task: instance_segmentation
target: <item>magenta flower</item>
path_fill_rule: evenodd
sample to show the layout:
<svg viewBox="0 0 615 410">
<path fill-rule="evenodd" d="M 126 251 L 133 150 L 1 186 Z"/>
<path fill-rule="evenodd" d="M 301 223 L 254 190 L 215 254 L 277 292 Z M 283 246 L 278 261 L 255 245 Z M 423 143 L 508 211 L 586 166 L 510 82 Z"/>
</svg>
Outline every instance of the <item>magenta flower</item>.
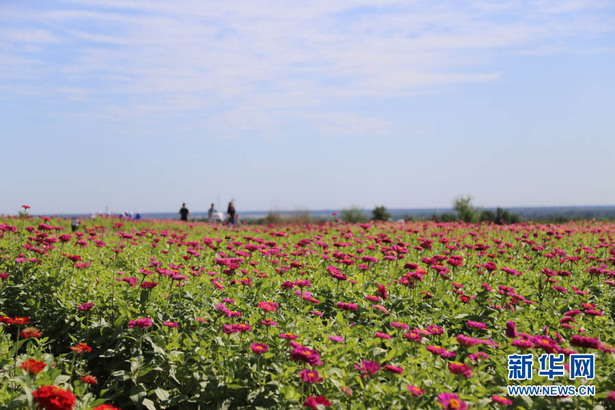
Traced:
<svg viewBox="0 0 615 410">
<path fill-rule="evenodd" d="M 156 282 L 144 282 L 139 286 L 143 289 L 151 289 L 157 286 L 159 284 Z"/>
<path fill-rule="evenodd" d="M 375 338 L 387 339 L 391 339 L 391 336 L 387 334 L 380 332 L 376 332 L 374 335 Z"/>
<path fill-rule="evenodd" d="M 612 390 L 606 397 L 606 399 L 612 402 L 615 402 L 615 390 Z"/>
<path fill-rule="evenodd" d="M 501 396 L 494 395 L 493 397 L 492 395 L 492 401 L 500 404 L 507 405 L 513 405 L 513 403 L 511 400 Z"/>
<path fill-rule="evenodd" d="M 179 326 L 177 322 L 167 321 L 166 321 L 162 324 L 165 326 L 171 328 L 178 328 Z"/>
<path fill-rule="evenodd" d="M 251 349 L 254 353 L 259 355 L 264 353 L 268 351 L 269 348 L 268 345 L 260 343 L 254 343 L 251 345 Z"/>
<path fill-rule="evenodd" d="M 457 362 L 449 362 L 448 365 L 449 371 L 454 374 L 464 376 L 467 380 L 467 378 L 472 377 L 472 368 L 469 366 L 465 364 Z"/>
<path fill-rule="evenodd" d="M 311 397 L 307 397 L 306 401 L 304 402 L 304 406 L 316 410 L 320 407 L 318 406 L 330 407 L 332 403 L 323 396 L 309 396 Z"/>
<path fill-rule="evenodd" d="M 408 330 L 409 329 L 409 325 L 397 322 L 391 322 L 390 325 L 391 326 L 395 328 L 399 328 Z"/>
<path fill-rule="evenodd" d="M 466 324 L 467 326 L 478 329 L 485 330 L 487 329 L 487 325 L 485 323 L 472 321 L 467 321 Z"/>
<path fill-rule="evenodd" d="M 291 333 L 283 333 L 285 334 L 280 334 L 279 337 L 285 339 L 289 340 L 293 340 L 297 339 L 297 336 Z"/>
<path fill-rule="evenodd" d="M 299 375 L 302 381 L 312 384 L 317 383 L 323 380 L 320 376 L 318 372 L 314 370 L 305 369 L 299 373 Z"/>
<path fill-rule="evenodd" d="M 291 351 L 290 355 L 292 359 L 298 361 L 302 361 L 311 365 L 312 366 L 320 366 L 323 364 L 320 358 L 318 351 L 302 346 L 298 345 Z"/>
<path fill-rule="evenodd" d="M 345 339 L 336 335 L 330 335 L 329 338 L 332 342 L 333 341 L 340 343 L 344 343 L 345 341 Z"/>
<path fill-rule="evenodd" d="M 128 326 L 129 324 L 129 328 L 138 327 L 142 329 L 145 329 L 150 327 L 153 325 L 152 321 L 148 318 L 140 318 L 138 319 L 129 321 Z"/>
<path fill-rule="evenodd" d="M 82 303 L 82 304 L 78 306 L 78 309 L 83 311 L 87 311 L 91 310 L 94 306 L 95 304 L 92 302 L 85 302 L 87 303 Z"/>
<path fill-rule="evenodd" d="M 570 340 L 570 345 L 573 346 L 584 347 L 596 349 L 600 349 L 601 343 L 598 338 L 593 338 L 585 336 L 573 335 Z"/>
<path fill-rule="evenodd" d="M 358 310 L 358 306 L 355 304 L 354 303 L 338 302 L 336 306 L 340 309 L 343 310 L 354 311 Z"/>
<path fill-rule="evenodd" d="M 369 361 L 362 361 L 360 365 L 355 363 L 354 367 L 360 372 L 361 379 L 375 375 L 381 368 L 381 367 L 377 362 Z"/>
<path fill-rule="evenodd" d="M 403 373 L 403 369 L 401 367 L 390 365 L 385 365 L 384 368 L 385 371 L 392 373 L 398 374 L 402 374 Z"/>
<path fill-rule="evenodd" d="M 506 324 L 506 337 L 511 338 L 516 338 L 517 336 L 517 327 L 515 322 L 513 321 L 508 321 Z"/>
<path fill-rule="evenodd" d="M 418 387 L 413 385 L 407 385 L 407 387 L 410 393 L 415 396 L 421 396 L 425 393 L 424 389 Z"/>
<path fill-rule="evenodd" d="M 459 398 L 459 396 L 453 393 L 447 393 L 443 393 L 438 396 L 438 401 L 442 408 L 446 410 L 466 410 L 468 407 L 467 403 L 466 403 Z"/>
<path fill-rule="evenodd" d="M 265 311 L 272 312 L 276 312 L 278 305 L 278 303 L 268 301 L 266 302 L 260 302 L 258 303 L 258 307 Z"/>
</svg>

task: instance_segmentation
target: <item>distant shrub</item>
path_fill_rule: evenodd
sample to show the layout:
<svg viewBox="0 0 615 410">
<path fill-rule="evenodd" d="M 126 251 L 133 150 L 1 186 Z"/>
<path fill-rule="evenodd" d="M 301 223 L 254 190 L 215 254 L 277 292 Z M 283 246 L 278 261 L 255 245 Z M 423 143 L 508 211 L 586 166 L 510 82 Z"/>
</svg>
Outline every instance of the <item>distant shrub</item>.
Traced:
<svg viewBox="0 0 615 410">
<path fill-rule="evenodd" d="M 341 213 L 341 217 L 342 221 L 349 223 L 355 223 L 366 222 L 367 218 L 362 209 L 355 205 L 354 205 L 349 208 L 342 209 Z"/>
<path fill-rule="evenodd" d="M 377 221 L 387 221 L 391 218 L 391 214 L 390 214 L 385 206 L 376 206 L 372 212 L 372 220 Z"/>
</svg>

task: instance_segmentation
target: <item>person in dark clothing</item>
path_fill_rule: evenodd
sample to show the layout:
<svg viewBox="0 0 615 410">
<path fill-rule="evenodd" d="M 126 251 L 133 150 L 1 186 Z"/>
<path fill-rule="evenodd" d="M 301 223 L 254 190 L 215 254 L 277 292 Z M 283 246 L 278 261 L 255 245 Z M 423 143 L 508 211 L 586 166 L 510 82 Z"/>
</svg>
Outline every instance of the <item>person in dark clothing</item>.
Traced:
<svg viewBox="0 0 615 410">
<path fill-rule="evenodd" d="M 78 218 L 74 217 L 71 221 L 71 227 L 73 232 L 77 231 L 80 222 Z"/>
<path fill-rule="evenodd" d="M 227 211 L 228 217 L 228 222 L 229 224 L 234 225 L 235 223 L 235 219 L 236 211 L 232 201 L 230 201 L 228 207 Z"/>
<path fill-rule="evenodd" d="M 186 204 L 184 203 L 183 202 L 182 207 L 178 213 L 180 214 L 180 219 L 183 221 L 187 221 L 189 216 L 191 217 L 191 215 L 189 211 L 186 207 Z"/>
</svg>

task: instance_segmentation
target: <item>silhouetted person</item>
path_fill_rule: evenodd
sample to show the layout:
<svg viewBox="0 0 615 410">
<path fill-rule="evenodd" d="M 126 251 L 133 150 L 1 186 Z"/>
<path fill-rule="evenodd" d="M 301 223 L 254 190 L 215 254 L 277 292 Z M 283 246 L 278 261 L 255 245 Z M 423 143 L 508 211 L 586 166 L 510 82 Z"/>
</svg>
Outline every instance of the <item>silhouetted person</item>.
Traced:
<svg viewBox="0 0 615 410">
<path fill-rule="evenodd" d="M 189 211 L 186 207 L 186 204 L 184 203 L 183 202 L 182 207 L 178 213 L 180 214 L 180 219 L 183 221 L 187 221 L 189 216 L 191 217 L 191 215 Z"/>
<path fill-rule="evenodd" d="M 216 212 L 215 208 L 213 203 L 212 202 L 210 209 L 208 211 L 208 221 L 211 223 L 214 212 Z"/>
<path fill-rule="evenodd" d="M 79 219 L 75 217 L 71 219 L 71 227 L 73 232 L 77 231 L 78 229 L 79 223 Z"/>
<path fill-rule="evenodd" d="M 230 201 L 228 207 L 227 212 L 228 216 L 228 220 L 229 224 L 234 225 L 235 223 L 235 219 L 236 211 L 232 201 Z"/>
</svg>

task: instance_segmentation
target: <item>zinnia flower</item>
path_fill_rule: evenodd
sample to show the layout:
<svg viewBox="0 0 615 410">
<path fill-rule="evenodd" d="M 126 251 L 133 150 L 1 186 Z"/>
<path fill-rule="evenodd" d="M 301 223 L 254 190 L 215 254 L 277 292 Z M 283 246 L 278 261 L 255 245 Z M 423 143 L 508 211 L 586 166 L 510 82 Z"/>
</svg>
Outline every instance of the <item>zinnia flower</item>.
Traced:
<svg viewBox="0 0 615 410">
<path fill-rule="evenodd" d="M 425 393 L 424 389 L 418 387 L 413 385 L 407 385 L 407 387 L 410 393 L 415 396 L 421 396 Z"/>
<path fill-rule="evenodd" d="M 309 396 L 304 403 L 304 406 L 313 409 L 318 409 L 318 406 L 323 406 L 327 407 L 331 406 L 331 402 L 328 400 L 323 396 Z"/>
<path fill-rule="evenodd" d="M 268 351 L 269 347 L 265 344 L 257 343 L 253 343 L 251 346 L 251 350 L 255 353 L 259 355 L 264 353 Z"/>
<path fill-rule="evenodd" d="M 492 401 L 500 404 L 509 405 L 513 405 L 513 403 L 511 400 L 501 396 L 494 395 L 493 397 L 492 395 Z"/>
<path fill-rule="evenodd" d="M 360 365 L 355 363 L 354 367 L 360 372 L 361 379 L 375 375 L 381 368 L 381 367 L 377 362 L 369 361 L 363 361 Z"/>
<path fill-rule="evenodd" d="M 42 332 L 38 329 L 34 327 L 27 327 L 22 330 L 19 335 L 22 338 L 38 338 L 42 336 Z"/>
<path fill-rule="evenodd" d="M 464 376 L 466 379 L 472 376 L 472 368 L 469 366 L 465 364 L 457 362 L 449 362 L 448 365 L 449 371 L 454 374 Z"/>
<path fill-rule="evenodd" d="M 312 384 L 317 383 L 323 380 L 320 376 L 318 372 L 314 370 L 305 369 L 299 373 L 300 379 L 307 383 L 308 383 Z"/>
<path fill-rule="evenodd" d="M 92 348 L 85 343 L 82 342 L 75 346 L 71 346 L 70 349 L 78 354 L 82 354 L 91 352 L 92 350 Z"/>
<path fill-rule="evenodd" d="M 150 327 L 153 325 L 152 321 L 148 318 L 137 318 L 139 319 L 129 321 L 128 326 L 129 324 L 129 328 L 138 327 L 142 329 L 145 329 Z"/>
<path fill-rule="evenodd" d="M 86 375 L 81 378 L 82 381 L 90 385 L 98 384 L 97 383 L 97 381 L 96 377 L 90 375 Z"/>
<path fill-rule="evenodd" d="M 72 392 L 58 387 L 54 385 L 48 386 L 45 385 L 40 387 L 32 393 L 35 402 L 40 409 L 51 410 L 71 410 L 75 407 L 76 399 Z"/>
<path fill-rule="evenodd" d="M 458 397 L 455 393 L 443 393 L 438 396 L 438 401 L 442 408 L 448 410 L 465 410 L 468 408 L 467 404 Z"/>
<path fill-rule="evenodd" d="M 32 358 L 25 361 L 21 363 L 21 368 L 30 374 L 36 375 L 46 368 L 46 363 L 43 361 L 38 361 Z"/>
</svg>

